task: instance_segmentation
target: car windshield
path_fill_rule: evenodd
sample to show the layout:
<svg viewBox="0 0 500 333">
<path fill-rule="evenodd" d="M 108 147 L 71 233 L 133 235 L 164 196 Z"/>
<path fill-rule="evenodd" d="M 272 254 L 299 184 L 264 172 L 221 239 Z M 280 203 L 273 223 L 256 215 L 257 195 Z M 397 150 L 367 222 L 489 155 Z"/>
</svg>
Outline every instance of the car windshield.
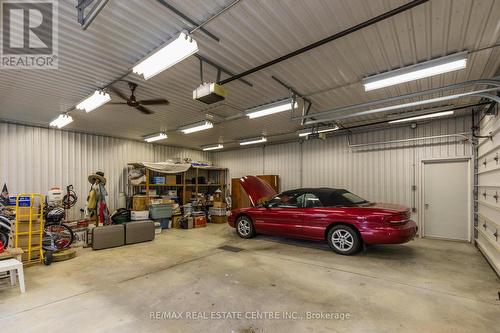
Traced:
<svg viewBox="0 0 500 333">
<path fill-rule="evenodd" d="M 299 203 L 297 200 L 297 196 L 299 196 L 295 193 L 283 193 L 279 194 L 275 197 L 267 202 L 267 205 L 271 207 L 290 208 L 295 208 L 299 207 Z"/>
</svg>

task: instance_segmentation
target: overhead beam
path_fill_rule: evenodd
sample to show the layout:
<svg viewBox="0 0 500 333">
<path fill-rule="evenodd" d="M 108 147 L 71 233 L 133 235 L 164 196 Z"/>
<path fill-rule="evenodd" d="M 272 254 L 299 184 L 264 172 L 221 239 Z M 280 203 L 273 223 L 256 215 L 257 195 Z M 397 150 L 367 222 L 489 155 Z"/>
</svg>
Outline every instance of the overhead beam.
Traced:
<svg viewBox="0 0 500 333">
<path fill-rule="evenodd" d="M 472 80 L 448 85 L 443 87 L 433 88 L 414 93 L 370 101 L 365 103 L 361 103 L 332 109 L 325 111 L 315 113 L 305 117 L 306 118 L 326 116 L 332 114 L 336 114 L 340 112 L 362 109 L 382 104 L 396 102 L 402 100 L 424 96 L 455 89 L 462 88 L 470 86 L 479 85 L 491 86 L 496 87 L 500 87 L 500 77 L 495 77 L 491 79 L 482 79 Z M 292 120 L 300 120 L 305 118 L 304 117 L 298 116 L 299 117 L 292 117 Z"/>
<path fill-rule="evenodd" d="M 97 1 L 86 16 L 84 12 L 87 7 L 91 5 L 94 0 L 82 0 L 77 4 L 77 8 L 78 22 L 80 23 L 83 30 L 86 30 L 108 2 L 108 0 L 97 0 Z"/>
<path fill-rule="evenodd" d="M 312 106 L 312 101 L 308 98 L 303 95 L 303 94 L 299 93 L 296 89 L 289 85 L 285 83 L 280 79 L 275 76 L 271 76 L 275 81 L 290 91 L 297 96 L 301 98 L 307 103 L 307 107 L 306 108 L 305 103 L 302 108 L 302 116 L 304 117 L 301 122 L 301 125 L 304 125 L 305 121 L 305 115 L 306 117 L 309 113 Z M 293 114 L 293 109 L 292 112 Z"/>
<path fill-rule="evenodd" d="M 451 100 L 469 96 L 472 97 L 480 97 L 487 98 L 495 102 L 499 99 L 496 95 L 486 94 L 486 92 L 491 92 L 500 90 L 500 87 L 495 87 L 481 90 L 451 95 L 444 96 L 436 98 L 397 105 L 390 106 L 362 111 L 357 112 L 348 114 L 340 115 L 334 115 L 330 117 L 325 119 L 313 120 L 306 121 L 306 125 L 310 125 L 326 121 L 335 121 L 374 114 L 383 113 L 394 110 L 399 109 L 409 108 L 414 106 L 418 106 L 428 104 Z"/>
<path fill-rule="evenodd" d="M 387 124 L 388 120 L 384 119 L 379 121 L 370 122 L 346 127 L 342 127 L 337 131 L 329 133 L 337 136 L 339 133 L 343 133 L 348 132 L 352 130 L 361 129 L 367 127 L 369 128 L 374 126 L 379 125 Z M 480 102 L 476 103 L 458 106 L 453 106 L 445 110 L 458 110 L 491 104 L 491 102 Z M 266 145 L 273 145 L 286 143 L 293 142 L 303 142 L 298 138 L 289 139 L 269 142 L 266 143 Z M 285 132 L 265 136 L 268 138 L 278 137 L 297 133 L 295 130 L 290 132 Z M 225 141 L 224 144 L 230 144 L 237 143 L 237 140 Z M 240 147 L 235 147 L 233 148 L 226 149 L 223 151 L 228 151 L 232 150 L 241 149 Z M 439 111 L 444 111 L 444 108 L 439 108 Z M 397 124 L 390 127 L 397 127 Z M 407 126 L 405 125 L 399 125 L 400 126 Z"/>
<path fill-rule="evenodd" d="M 194 56 L 198 58 L 200 60 L 212 66 L 218 70 L 225 73 L 231 76 L 235 74 L 222 66 L 207 58 L 199 54 L 194 54 Z M 244 79 L 239 79 L 239 81 L 240 81 L 251 87 L 253 87 L 253 84 L 248 81 Z"/>
<path fill-rule="evenodd" d="M 210 22 L 214 19 L 221 15 L 230 9 L 235 5 L 241 1 L 242 0 L 235 0 L 230 4 L 222 9 L 217 13 L 202 23 L 198 25 L 193 29 L 189 32 L 193 34 L 196 30 L 200 29 Z"/>
<path fill-rule="evenodd" d="M 157 0 L 160 4 L 167 8 L 178 16 L 180 17 L 189 23 L 194 26 L 194 28 L 191 32 L 198 30 L 198 29 L 204 33 L 209 37 L 217 41 L 219 43 L 220 39 L 212 33 L 202 27 L 202 25 L 197 23 L 192 19 L 188 16 L 166 1 L 164 0 Z"/>
<path fill-rule="evenodd" d="M 302 48 L 265 63 L 221 81 L 219 84 L 223 85 L 266 68 L 303 53 L 350 34 L 384 20 L 413 8 L 429 1 L 430 0 L 415 0 L 406 4 L 384 13 L 340 32 L 308 45 Z"/>
</svg>

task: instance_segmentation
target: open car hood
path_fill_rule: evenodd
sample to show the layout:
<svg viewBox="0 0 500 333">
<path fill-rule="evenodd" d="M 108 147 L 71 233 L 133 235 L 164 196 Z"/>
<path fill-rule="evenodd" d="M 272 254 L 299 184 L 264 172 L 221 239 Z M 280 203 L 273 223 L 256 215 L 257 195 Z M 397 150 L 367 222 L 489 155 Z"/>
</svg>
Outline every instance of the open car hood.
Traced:
<svg viewBox="0 0 500 333">
<path fill-rule="evenodd" d="M 239 181 L 241 185 L 247 194 L 253 207 L 268 200 L 269 200 L 277 195 L 276 191 L 272 187 L 271 185 L 266 182 L 255 176 L 243 176 Z"/>
</svg>

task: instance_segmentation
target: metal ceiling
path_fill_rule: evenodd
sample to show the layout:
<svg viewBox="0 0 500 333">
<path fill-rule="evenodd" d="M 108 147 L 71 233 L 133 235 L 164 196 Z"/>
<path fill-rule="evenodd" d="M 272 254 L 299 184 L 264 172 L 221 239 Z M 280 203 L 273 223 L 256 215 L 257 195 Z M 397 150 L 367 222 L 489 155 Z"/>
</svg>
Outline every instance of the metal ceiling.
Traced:
<svg viewBox="0 0 500 333">
<path fill-rule="evenodd" d="M 198 58 L 191 57 L 146 82 L 133 73 L 126 78 L 140 84 L 135 93 L 138 99 L 161 97 L 170 100 L 170 105 L 150 108 L 157 112 L 149 117 L 124 106 L 106 105 L 90 113 L 72 112 L 74 121 L 67 129 L 140 140 L 145 135 L 162 130 L 168 131 L 169 138 L 161 143 L 178 146 L 193 147 L 220 142 L 235 142 L 239 139 L 264 134 L 272 136 L 269 141 L 296 139 L 295 131 L 300 128 L 300 121 L 290 121 L 290 113 L 285 113 L 251 120 L 240 116 L 244 109 L 288 96 L 288 90 L 270 77 L 275 76 L 313 101 L 311 113 L 320 112 L 343 106 L 411 93 L 469 80 L 494 77 L 500 65 L 500 48 L 487 48 L 498 43 L 500 38 L 500 0 L 432 0 L 422 5 L 322 46 L 245 77 L 254 87 L 235 81 L 225 84 L 228 94 L 226 101 L 209 106 L 192 100 L 192 90 L 200 84 Z M 87 30 L 82 30 L 76 19 L 76 1 L 59 1 L 59 70 L 0 70 L 0 119 L 30 124 L 45 125 L 88 95 L 97 87 L 103 86 L 127 72 L 137 61 L 182 30 L 194 27 L 156 1 L 109 1 Z M 221 39 L 219 43 L 199 30 L 194 36 L 198 42 L 201 55 L 236 73 L 247 70 L 367 20 L 409 2 L 400 0 L 341 0 L 277 1 L 241 0 L 238 4 L 203 27 Z M 468 69 L 365 93 L 360 82 L 363 77 L 453 53 L 462 50 L 481 50 L 469 54 Z M 202 23 L 233 1 L 176 0 L 168 2 L 195 21 Z M 217 124 L 213 129 L 188 135 L 173 131 L 182 126 L 204 119 L 208 113 Z M 347 119 L 341 123 L 345 126 L 384 119 L 387 115 L 371 115 Z M 217 72 L 212 66 L 204 65 L 204 80 L 216 80 Z M 129 93 L 126 83 L 118 82 L 114 86 L 125 94 Z M 453 102 L 459 104 L 477 102 L 477 98 L 463 98 Z M 448 93 L 464 92 L 471 88 L 462 88 Z"/>
</svg>

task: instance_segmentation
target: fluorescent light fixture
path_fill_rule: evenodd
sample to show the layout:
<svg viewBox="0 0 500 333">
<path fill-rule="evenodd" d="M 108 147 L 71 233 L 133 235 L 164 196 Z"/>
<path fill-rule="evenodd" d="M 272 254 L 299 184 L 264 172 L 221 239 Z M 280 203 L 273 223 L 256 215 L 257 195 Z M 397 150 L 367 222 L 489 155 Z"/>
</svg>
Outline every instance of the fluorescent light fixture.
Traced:
<svg viewBox="0 0 500 333">
<path fill-rule="evenodd" d="M 222 143 L 217 145 L 211 146 L 206 146 L 202 148 L 204 152 L 205 151 L 208 151 L 222 149 L 223 147 Z"/>
<path fill-rule="evenodd" d="M 310 125 L 322 122 L 331 121 L 337 121 L 342 119 L 346 119 L 359 116 L 364 116 L 377 113 L 406 108 L 428 104 L 446 101 L 456 99 L 462 97 L 473 95 L 479 96 L 483 93 L 498 90 L 498 86 L 494 88 L 491 88 L 457 94 L 444 96 L 430 99 L 407 103 L 394 105 L 373 109 L 362 111 L 352 114 L 342 116 L 338 116 L 325 118 L 318 119 L 317 115 L 315 119 L 306 120 L 305 125 Z"/>
<path fill-rule="evenodd" d="M 290 110 L 292 109 L 292 99 L 288 99 L 275 102 L 271 103 L 253 108 L 247 110 L 246 115 L 251 119 L 269 115 Z M 293 107 L 296 108 L 298 104 L 295 102 Z"/>
<path fill-rule="evenodd" d="M 426 119 L 430 118 L 441 117 L 450 115 L 454 115 L 454 111 L 442 111 L 444 112 L 440 112 L 429 114 L 412 117 L 401 119 L 394 120 L 387 122 L 391 124 L 396 123 L 398 123 Z"/>
<path fill-rule="evenodd" d="M 240 142 L 240 145 L 249 145 L 254 144 L 267 142 L 267 138 L 265 137 L 257 137 L 259 138 L 254 138 L 245 140 Z"/>
<path fill-rule="evenodd" d="M 146 137 L 143 139 L 148 143 L 157 141 L 165 139 L 168 137 L 166 133 L 162 132 L 154 134 L 153 134 Z"/>
<path fill-rule="evenodd" d="M 213 123 L 209 121 L 203 121 L 198 123 L 197 123 L 183 127 L 182 126 L 181 130 L 184 134 L 188 134 L 208 129 L 213 128 Z"/>
<path fill-rule="evenodd" d="M 447 56 L 421 63 L 373 76 L 363 79 L 363 83 L 365 91 L 369 91 L 402 83 L 437 75 L 466 68 L 467 56 L 467 52 L 460 52 Z"/>
<path fill-rule="evenodd" d="M 334 131 L 339 129 L 339 127 L 337 126 L 330 127 L 324 126 L 326 127 L 321 127 L 315 130 L 312 128 L 305 129 L 298 132 L 299 137 L 304 137 L 314 133 L 322 133 Z"/>
<path fill-rule="evenodd" d="M 198 52 L 198 47 L 197 42 L 188 35 L 187 32 L 181 32 L 177 38 L 164 46 L 133 67 L 133 72 L 139 75 L 143 75 L 144 79 L 146 80 L 173 66 L 190 56 Z"/>
<path fill-rule="evenodd" d="M 88 113 L 97 108 L 110 101 L 111 99 L 110 95 L 107 93 L 101 90 L 96 90 L 93 95 L 92 95 L 88 97 L 77 105 L 76 108 L 80 110 L 84 110 Z"/>
<path fill-rule="evenodd" d="M 50 123 L 50 126 L 53 127 L 61 128 L 73 122 L 73 118 L 69 115 L 64 114 L 60 114 L 57 118 Z"/>
</svg>

